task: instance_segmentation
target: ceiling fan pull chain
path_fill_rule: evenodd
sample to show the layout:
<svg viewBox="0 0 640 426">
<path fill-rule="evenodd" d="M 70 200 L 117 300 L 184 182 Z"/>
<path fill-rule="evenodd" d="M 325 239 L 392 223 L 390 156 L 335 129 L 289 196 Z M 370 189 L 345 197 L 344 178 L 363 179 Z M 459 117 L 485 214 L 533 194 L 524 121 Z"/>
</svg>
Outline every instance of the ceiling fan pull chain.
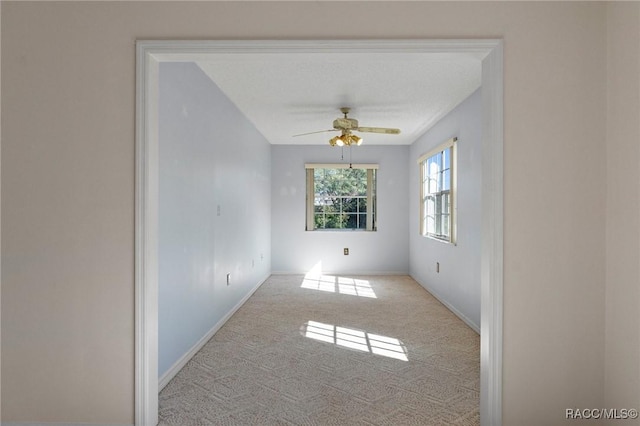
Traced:
<svg viewBox="0 0 640 426">
<path fill-rule="evenodd" d="M 349 158 L 350 162 L 349 167 L 350 169 L 354 168 L 352 166 L 352 147 L 353 146 L 349 145 L 349 154 L 350 160 Z"/>
</svg>

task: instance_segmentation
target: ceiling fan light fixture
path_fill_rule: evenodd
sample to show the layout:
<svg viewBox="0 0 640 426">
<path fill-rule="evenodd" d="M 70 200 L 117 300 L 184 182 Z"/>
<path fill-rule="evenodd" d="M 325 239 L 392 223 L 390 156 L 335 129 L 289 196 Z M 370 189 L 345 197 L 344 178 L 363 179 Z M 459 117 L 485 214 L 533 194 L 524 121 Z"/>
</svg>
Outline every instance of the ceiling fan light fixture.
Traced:
<svg viewBox="0 0 640 426">
<path fill-rule="evenodd" d="M 363 139 L 356 135 L 350 133 L 346 133 L 339 136 L 336 136 L 330 139 L 329 142 L 330 146 L 350 146 L 354 145 L 358 146 L 362 144 Z"/>
<path fill-rule="evenodd" d="M 350 146 L 354 145 L 359 146 L 363 143 L 363 139 L 356 135 L 352 134 L 352 131 L 383 134 L 400 134 L 400 129 L 394 128 L 372 127 L 360 127 L 357 120 L 347 116 L 350 110 L 347 106 L 340 109 L 344 116 L 334 120 L 333 125 L 333 129 L 324 130 L 294 135 L 292 136 L 301 136 L 327 132 L 339 131 L 343 132 L 340 136 L 336 136 L 330 139 L 329 142 L 330 146 Z"/>
</svg>

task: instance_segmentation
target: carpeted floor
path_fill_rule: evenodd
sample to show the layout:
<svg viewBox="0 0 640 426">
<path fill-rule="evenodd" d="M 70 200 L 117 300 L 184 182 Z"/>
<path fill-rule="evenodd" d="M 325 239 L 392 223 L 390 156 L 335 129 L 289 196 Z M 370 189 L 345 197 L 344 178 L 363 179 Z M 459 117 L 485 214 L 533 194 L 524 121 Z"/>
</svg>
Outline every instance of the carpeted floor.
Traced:
<svg viewBox="0 0 640 426">
<path fill-rule="evenodd" d="M 159 403 L 160 425 L 450 425 L 479 425 L 479 336 L 408 276 L 361 276 L 355 277 L 275 275 L 269 278 L 246 303 L 160 393 Z"/>
</svg>

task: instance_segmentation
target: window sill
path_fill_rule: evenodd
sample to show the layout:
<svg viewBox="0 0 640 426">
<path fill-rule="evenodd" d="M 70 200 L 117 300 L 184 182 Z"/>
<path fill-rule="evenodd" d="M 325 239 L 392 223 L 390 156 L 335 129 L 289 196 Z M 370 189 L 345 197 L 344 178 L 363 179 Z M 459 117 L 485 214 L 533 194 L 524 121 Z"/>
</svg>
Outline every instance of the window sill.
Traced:
<svg viewBox="0 0 640 426">
<path fill-rule="evenodd" d="M 455 241 L 451 241 L 444 239 L 443 239 L 428 235 L 421 235 L 421 236 L 430 240 L 436 241 L 444 244 L 453 246 L 457 246 L 457 244 Z"/>
<path fill-rule="evenodd" d="M 371 231 L 363 229 L 316 229 L 312 230 L 306 230 L 306 232 L 314 232 L 327 233 L 331 232 L 346 233 L 353 233 L 351 232 L 360 233 L 373 233 L 378 231 L 376 230 L 371 230 Z"/>
</svg>

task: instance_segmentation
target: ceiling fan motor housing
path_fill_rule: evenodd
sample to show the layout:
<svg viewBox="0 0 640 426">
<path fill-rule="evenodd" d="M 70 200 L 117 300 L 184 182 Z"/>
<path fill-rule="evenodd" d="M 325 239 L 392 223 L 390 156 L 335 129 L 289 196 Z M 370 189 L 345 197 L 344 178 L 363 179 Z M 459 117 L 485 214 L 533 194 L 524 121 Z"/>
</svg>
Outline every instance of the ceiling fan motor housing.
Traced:
<svg viewBox="0 0 640 426">
<path fill-rule="evenodd" d="M 333 121 L 333 125 L 334 129 L 341 130 L 345 130 L 354 129 L 358 128 L 358 122 L 356 119 L 350 118 L 338 118 Z"/>
</svg>

